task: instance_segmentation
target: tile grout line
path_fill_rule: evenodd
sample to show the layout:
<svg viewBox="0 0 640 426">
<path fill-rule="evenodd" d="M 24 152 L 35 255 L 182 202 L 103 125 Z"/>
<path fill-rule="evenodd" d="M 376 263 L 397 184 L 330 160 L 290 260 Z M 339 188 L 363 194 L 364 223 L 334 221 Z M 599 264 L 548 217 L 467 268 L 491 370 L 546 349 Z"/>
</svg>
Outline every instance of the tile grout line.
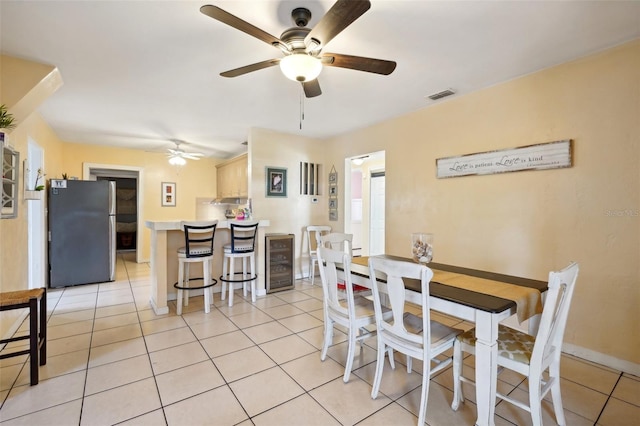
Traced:
<svg viewBox="0 0 640 426">
<path fill-rule="evenodd" d="M 594 420 L 594 425 L 597 424 L 605 410 L 609 402 L 612 397 L 614 391 L 623 376 L 624 373 L 620 372 L 618 378 L 615 383 L 610 392 L 597 417 L 595 421 Z"/>
</svg>

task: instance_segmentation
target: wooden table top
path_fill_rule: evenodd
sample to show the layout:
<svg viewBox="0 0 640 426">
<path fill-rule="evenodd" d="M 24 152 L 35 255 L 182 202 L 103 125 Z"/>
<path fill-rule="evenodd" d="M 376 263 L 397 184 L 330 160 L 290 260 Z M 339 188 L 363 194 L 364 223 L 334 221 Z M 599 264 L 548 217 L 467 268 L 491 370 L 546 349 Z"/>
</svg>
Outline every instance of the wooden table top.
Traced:
<svg viewBox="0 0 640 426">
<path fill-rule="evenodd" d="M 430 285 L 430 295 L 442 299 L 487 312 L 498 313 L 517 307 L 514 301 L 482 293 L 459 288 L 432 281 Z M 430 263 L 426 265 L 431 269 L 457 273 L 536 289 L 543 293 L 548 287 L 547 281 L 542 281 L 479 270 L 437 263 Z M 369 273 L 368 267 L 352 262 L 351 272 L 355 274 L 369 278 Z M 405 280 L 406 288 L 417 292 L 421 291 L 420 281 L 416 280 Z M 389 255 L 382 255 L 382 257 L 398 260 L 412 261 L 411 259 Z"/>
</svg>

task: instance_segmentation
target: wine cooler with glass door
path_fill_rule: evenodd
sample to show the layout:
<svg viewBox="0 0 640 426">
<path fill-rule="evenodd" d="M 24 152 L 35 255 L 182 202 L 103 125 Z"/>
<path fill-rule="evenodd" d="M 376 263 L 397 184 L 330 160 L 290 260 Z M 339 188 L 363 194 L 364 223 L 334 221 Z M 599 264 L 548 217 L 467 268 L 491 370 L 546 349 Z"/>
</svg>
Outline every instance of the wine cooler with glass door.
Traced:
<svg viewBox="0 0 640 426">
<path fill-rule="evenodd" d="M 295 260 L 294 253 L 295 247 L 293 234 L 267 234 L 265 237 L 265 269 L 266 292 L 270 293 L 294 288 L 295 270 Z"/>
</svg>

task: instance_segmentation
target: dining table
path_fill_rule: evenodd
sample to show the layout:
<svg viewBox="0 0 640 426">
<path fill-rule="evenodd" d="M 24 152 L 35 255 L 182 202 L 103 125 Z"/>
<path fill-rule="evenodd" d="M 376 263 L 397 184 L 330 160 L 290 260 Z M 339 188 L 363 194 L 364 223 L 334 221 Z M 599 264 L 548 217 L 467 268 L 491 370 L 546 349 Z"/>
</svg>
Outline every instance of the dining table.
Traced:
<svg viewBox="0 0 640 426">
<path fill-rule="evenodd" d="M 429 287 L 431 309 L 471 322 L 475 325 L 476 342 L 475 355 L 475 372 L 477 417 L 476 424 L 481 426 L 494 425 L 497 371 L 497 351 L 498 323 L 516 314 L 520 321 L 528 319 L 529 333 L 536 333 L 542 307 L 542 297 L 547 288 L 547 282 L 486 271 L 432 262 L 425 265 L 435 272 Z M 350 272 L 352 284 L 371 288 L 367 257 L 353 257 L 351 263 Z M 405 280 L 405 286 L 407 301 L 420 305 L 421 288 L 419 280 Z M 512 290 L 516 293 L 526 294 L 530 300 L 524 301 L 511 296 Z M 389 255 L 375 256 L 413 262 L 412 259 Z M 377 280 L 383 284 L 385 277 L 377 276 Z M 471 285 L 463 284 L 468 281 Z M 339 273 L 344 274 L 343 269 Z"/>
</svg>

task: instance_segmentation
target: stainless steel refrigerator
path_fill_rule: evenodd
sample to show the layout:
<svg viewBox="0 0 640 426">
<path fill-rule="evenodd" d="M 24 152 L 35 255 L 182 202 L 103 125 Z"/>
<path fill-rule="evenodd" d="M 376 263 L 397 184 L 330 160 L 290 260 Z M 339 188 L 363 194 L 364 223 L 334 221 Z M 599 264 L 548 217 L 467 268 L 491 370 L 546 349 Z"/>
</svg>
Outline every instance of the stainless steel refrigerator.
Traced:
<svg viewBox="0 0 640 426">
<path fill-rule="evenodd" d="M 59 287 L 111 281 L 115 280 L 115 254 L 116 244 L 115 221 L 115 182 L 105 181 L 55 180 L 51 179 L 48 196 L 49 287 Z"/>
</svg>

